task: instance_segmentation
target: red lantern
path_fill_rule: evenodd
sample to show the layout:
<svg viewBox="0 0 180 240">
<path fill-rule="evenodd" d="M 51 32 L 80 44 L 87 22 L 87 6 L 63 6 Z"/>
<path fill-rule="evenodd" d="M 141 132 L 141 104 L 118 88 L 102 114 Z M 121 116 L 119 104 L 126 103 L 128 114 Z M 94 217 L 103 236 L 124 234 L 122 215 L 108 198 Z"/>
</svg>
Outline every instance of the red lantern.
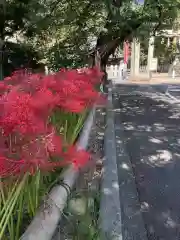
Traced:
<svg viewBox="0 0 180 240">
<path fill-rule="evenodd" d="M 124 63 L 127 64 L 128 63 L 129 53 L 129 43 L 128 42 L 124 42 Z"/>
</svg>

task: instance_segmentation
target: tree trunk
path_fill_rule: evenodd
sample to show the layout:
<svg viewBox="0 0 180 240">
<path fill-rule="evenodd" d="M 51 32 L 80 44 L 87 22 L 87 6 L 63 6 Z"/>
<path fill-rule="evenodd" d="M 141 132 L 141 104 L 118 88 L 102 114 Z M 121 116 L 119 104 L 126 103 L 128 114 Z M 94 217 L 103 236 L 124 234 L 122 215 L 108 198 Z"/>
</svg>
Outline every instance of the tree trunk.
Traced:
<svg viewBox="0 0 180 240">
<path fill-rule="evenodd" d="M 114 53 L 117 47 L 119 46 L 120 42 L 120 38 L 117 38 L 108 42 L 107 43 L 105 38 L 104 40 L 102 34 L 99 39 L 97 41 L 96 50 L 97 48 L 100 58 L 100 69 L 104 74 L 103 79 L 104 91 L 107 92 L 108 78 L 106 70 L 106 67 L 108 63 L 109 56 Z"/>
</svg>

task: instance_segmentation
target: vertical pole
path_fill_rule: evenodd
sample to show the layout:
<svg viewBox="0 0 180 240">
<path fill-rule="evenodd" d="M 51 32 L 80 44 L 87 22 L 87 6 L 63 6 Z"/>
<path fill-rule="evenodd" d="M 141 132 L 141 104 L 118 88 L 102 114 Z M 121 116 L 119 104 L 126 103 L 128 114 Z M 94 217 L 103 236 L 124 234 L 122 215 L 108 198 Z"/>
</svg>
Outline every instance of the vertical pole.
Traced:
<svg viewBox="0 0 180 240">
<path fill-rule="evenodd" d="M 139 71 L 140 59 L 140 43 L 136 38 L 135 40 L 135 76 L 138 76 L 139 75 Z"/>
<path fill-rule="evenodd" d="M 49 70 L 46 64 L 44 68 L 45 68 L 45 75 L 48 75 L 49 74 Z"/>
<path fill-rule="evenodd" d="M 124 44 L 124 67 L 123 76 L 123 80 L 127 80 L 127 69 L 129 54 L 129 42 L 125 41 Z"/>
<path fill-rule="evenodd" d="M 134 60 L 135 53 L 134 40 L 134 38 L 131 44 L 131 67 L 130 74 L 133 78 L 134 74 L 134 62 L 135 58 Z"/>
<path fill-rule="evenodd" d="M 131 75 L 132 77 L 140 75 L 139 74 L 139 69 L 140 53 L 140 42 L 136 39 L 134 37 L 132 44 L 131 60 Z"/>
<path fill-rule="evenodd" d="M 174 80 L 175 78 L 175 67 L 177 63 L 177 57 L 173 63 L 172 77 Z"/>
<path fill-rule="evenodd" d="M 151 36 L 149 40 L 148 55 L 148 59 L 147 68 L 149 76 L 151 76 L 151 66 L 154 53 L 154 35 L 152 38 Z"/>
</svg>

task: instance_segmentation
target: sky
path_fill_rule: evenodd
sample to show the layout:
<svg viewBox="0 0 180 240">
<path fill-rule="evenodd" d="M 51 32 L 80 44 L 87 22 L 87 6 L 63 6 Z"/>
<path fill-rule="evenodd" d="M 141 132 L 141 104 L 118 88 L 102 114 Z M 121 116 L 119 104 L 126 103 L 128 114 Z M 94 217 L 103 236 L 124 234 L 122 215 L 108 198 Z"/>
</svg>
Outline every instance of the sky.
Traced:
<svg viewBox="0 0 180 240">
<path fill-rule="evenodd" d="M 137 3 L 142 4 L 144 3 L 144 0 L 136 0 Z"/>
</svg>

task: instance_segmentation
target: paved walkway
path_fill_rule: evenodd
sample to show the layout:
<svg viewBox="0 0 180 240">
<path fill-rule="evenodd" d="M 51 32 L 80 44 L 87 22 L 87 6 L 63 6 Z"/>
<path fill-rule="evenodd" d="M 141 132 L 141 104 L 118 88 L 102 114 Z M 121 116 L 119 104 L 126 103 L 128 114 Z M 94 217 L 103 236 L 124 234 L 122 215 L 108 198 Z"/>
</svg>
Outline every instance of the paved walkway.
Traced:
<svg viewBox="0 0 180 240">
<path fill-rule="evenodd" d="M 145 84 L 159 84 L 166 83 L 173 84 L 180 83 L 180 76 L 178 76 L 174 78 L 173 78 L 169 76 L 168 77 L 168 73 L 154 73 L 153 72 L 152 77 L 150 80 L 148 74 L 142 74 L 144 73 L 137 75 L 139 76 L 133 77 L 129 76 L 129 78 L 127 82 L 131 84 L 132 83 L 140 84 L 138 83 Z"/>
<path fill-rule="evenodd" d="M 139 201 L 147 236 L 149 240 L 180 240 L 180 110 L 175 106 L 143 95 L 143 90 L 137 86 L 133 86 L 121 85 L 115 89 L 113 96 L 113 105 L 115 113 L 115 138 L 123 141 L 123 145 L 126 153 L 129 160 L 123 157 L 117 157 L 119 175 L 120 195 L 122 214 L 122 221 L 124 225 L 123 230 L 123 239 L 143 239 L 143 238 L 134 235 L 132 229 L 134 226 L 132 220 L 134 216 L 129 216 L 132 214 L 137 214 L 136 209 L 133 213 L 131 206 L 133 198 Z M 133 177 L 137 193 L 133 197 L 132 192 L 127 190 L 126 186 L 129 188 L 127 180 L 132 180 Z M 135 90 L 142 91 L 142 94 L 137 94 Z M 152 91 L 148 85 L 146 91 Z M 118 146 L 117 148 L 117 155 L 120 156 L 121 148 L 118 155 Z M 130 160 L 131 166 L 127 165 Z"/>
</svg>

